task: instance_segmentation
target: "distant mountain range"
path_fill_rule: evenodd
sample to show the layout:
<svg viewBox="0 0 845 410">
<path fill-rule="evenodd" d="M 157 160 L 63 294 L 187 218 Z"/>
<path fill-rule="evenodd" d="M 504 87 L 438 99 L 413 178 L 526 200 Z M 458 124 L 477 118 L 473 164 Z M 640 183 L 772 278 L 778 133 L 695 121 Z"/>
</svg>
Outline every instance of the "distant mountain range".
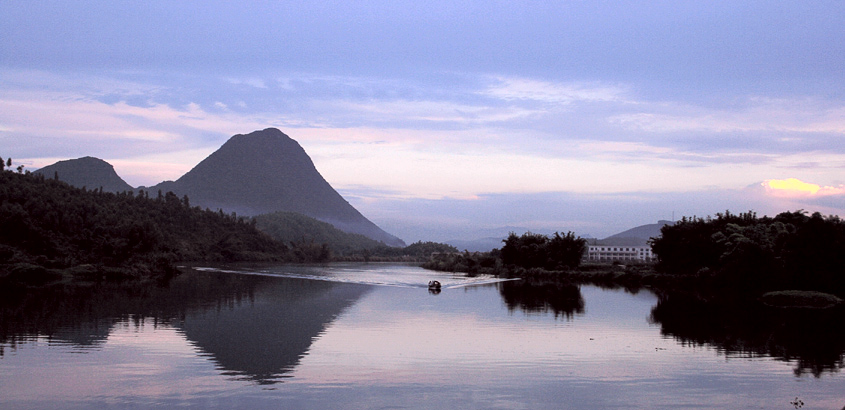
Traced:
<svg viewBox="0 0 845 410">
<path fill-rule="evenodd" d="M 175 181 L 166 181 L 151 187 L 140 187 L 135 190 L 172 192 L 180 196 L 188 195 L 192 205 L 250 216 L 282 211 L 299 213 L 333 225 L 342 231 L 360 234 L 391 246 L 405 246 L 404 241 L 384 231 L 366 218 L 350 204 L 319 174 L 310 158 L 298 143 L 277 129 L 270 128 L 248 134 L 234 136 L 190 171 Z M 34 171 L 49 178 L 56 177 L 74 186 L 114 192 L 120 192 L 134 189 L 116 174 L 112 166 L 106 162 L 92 157 L 63 161 Z"/>
<path fill-rule="evenodd" d="M 671 221 L 661 220 L 658 223 L 642 225 L 608 237 L 603 239 L 592 238 L 588 236 L 583 237 L 592 245 L 646 246 L 650 238 L 660 236 L 660 229 L 665 225 L 673 223 Z M 485 252 L 495 248 L 501 248 L 502 242 L 508 235 L 501 235 L 497 236 L 487 236 L 472 240 L 449 240 L 445 242 L 461 250 L 467 250 L 473 252 Z M 529 230 L 524 228 L 512 228 L 507 228 L 508 232 L 513 232 L 519 235 Z"/>
</svg>

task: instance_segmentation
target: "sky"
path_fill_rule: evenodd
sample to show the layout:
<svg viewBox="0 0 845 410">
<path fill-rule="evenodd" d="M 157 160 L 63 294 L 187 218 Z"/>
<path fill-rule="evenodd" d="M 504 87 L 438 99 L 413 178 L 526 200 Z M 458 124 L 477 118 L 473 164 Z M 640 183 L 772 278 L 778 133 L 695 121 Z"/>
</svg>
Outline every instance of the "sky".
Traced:
<svg viewBox="0 0 845 410">
<path fill-rule="evenodd" d="M 408 242 L 475 238 L 528 230 L 544 233 L 559 231 L 600 238 L 643 224 L 730 211 L 771 215 L 800 209 L 845 217 L 845 2 L 717 1 L 359 1 L 253 1 L 244 3 L 213 1 L 0 1 L 0 155 L 33 170 L 66 159 L 93 156 L 108 161 L 131 186 L 147 186 L 180 177 L 234 135 L 275 126 L 301 144 L 326 180 L 371 221 Z"/>
</svg>

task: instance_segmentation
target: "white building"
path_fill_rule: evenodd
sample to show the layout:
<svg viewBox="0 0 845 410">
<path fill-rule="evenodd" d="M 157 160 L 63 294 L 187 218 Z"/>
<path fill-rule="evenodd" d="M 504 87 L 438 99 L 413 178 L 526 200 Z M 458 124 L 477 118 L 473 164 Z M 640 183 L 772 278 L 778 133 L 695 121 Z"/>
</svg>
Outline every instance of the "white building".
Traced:
<svg viewBox="0 0 845 410">
<path fill-rule="evenodd" d="M 654 257 L 650 246 L 627 246 L 605 245 L 589 245 L 585 260 L 595 262 L 652 261 Z"/>
</svg>

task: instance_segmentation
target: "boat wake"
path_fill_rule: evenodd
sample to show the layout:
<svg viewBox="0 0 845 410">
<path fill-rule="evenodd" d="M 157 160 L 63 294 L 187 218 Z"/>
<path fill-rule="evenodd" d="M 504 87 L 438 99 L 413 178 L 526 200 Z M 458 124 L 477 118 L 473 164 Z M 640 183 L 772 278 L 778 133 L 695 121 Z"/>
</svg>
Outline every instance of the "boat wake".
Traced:
<svg viewBox="0 0 845 410">
<path fill-rule="evenodd" d="M 488 285 L 511 280 L 488 275 L 481 275 L 470 277 L 461 274 L 457 274 L 429 271 L 416 266 L 407 265 L 333 264 L 323 266 L 275 265 L 242 267 L 238 266 L 193 266 L 193 270 L 209 272 L 222 272 L 239 274 L 312 280 L 379 286 L 385 286 L 415 288 L 428 288 L 429 281 L 435 280 L 440 282 L 442 290 L 475 286 Z"/>
</svg>

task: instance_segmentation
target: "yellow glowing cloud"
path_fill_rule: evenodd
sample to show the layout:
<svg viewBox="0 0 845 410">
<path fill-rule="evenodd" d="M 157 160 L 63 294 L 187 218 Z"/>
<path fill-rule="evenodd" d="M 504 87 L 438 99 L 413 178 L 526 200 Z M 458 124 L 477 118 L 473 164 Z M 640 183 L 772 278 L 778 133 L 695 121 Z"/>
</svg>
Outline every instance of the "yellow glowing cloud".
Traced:
<svg viewBox="0 0 845 410">
<path fill-rule="evenodd" d="M 804 182 L 795 178 L 790 178 L 781 180 L 775 179 L 765 181 L 761 184 L 771 193 L 786 196 L 816 196 L 839 195 L 845 194 L 845 186 L 840 185 L 839 187 L 823 186 L 816 184 Z"/>
</svg>

